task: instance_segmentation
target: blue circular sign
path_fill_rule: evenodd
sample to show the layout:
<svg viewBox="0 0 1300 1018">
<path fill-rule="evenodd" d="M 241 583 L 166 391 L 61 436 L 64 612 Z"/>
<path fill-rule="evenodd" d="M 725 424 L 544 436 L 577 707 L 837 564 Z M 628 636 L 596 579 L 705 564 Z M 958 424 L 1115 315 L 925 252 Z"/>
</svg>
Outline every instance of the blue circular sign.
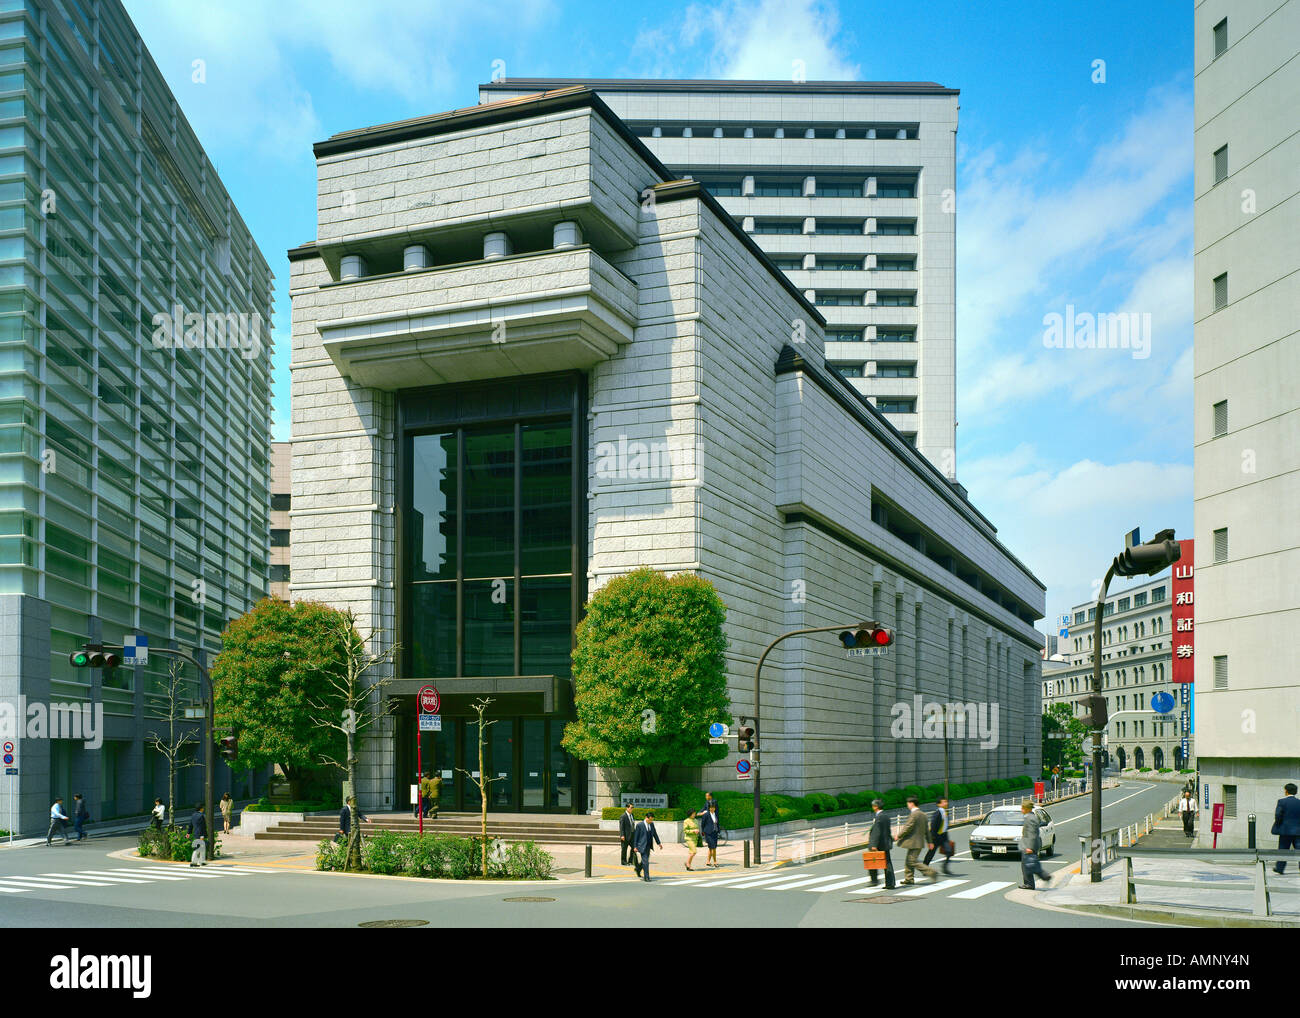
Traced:
<svg viewBox="0 0 1300 1018">
<path fill-rule="evenodd" d="M 719 738 L 724 736 L 726 725 L 716 722 L 710 725 L 709 730 L 710 737 Z"/>
<path fill-rule="evenodd" d="M 14 760 L 14 756 L 10 753 L 3 754 L 3 761 L 6 766 L 13 764 Z"/>
<path fill-rule="evenodd" d="M 750 772 L 751 768 L 751 762 L 747 760 L 737 760 L 736 769 L 739 774 L 746 774 Z"/>
<path fill-rule="evenodd" d="M 1153 695 L 1151 701 L 1151 706 L 1154 711 L 1161 713 L 1167 713 L 1172 710 L 1175 705 L 1175 697 L 1169 692 L 1162 691 Z"/>
</svg>

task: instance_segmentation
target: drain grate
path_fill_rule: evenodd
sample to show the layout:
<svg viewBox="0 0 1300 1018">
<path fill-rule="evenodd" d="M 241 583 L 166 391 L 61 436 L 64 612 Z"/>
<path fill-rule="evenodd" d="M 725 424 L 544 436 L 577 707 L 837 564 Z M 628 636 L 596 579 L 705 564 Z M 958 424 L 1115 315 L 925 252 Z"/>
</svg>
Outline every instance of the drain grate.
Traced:
<svg viewBox="0 0 1300 1018">
<path fill-rule="evenodd" d="M 529 896 L 519 896 L 515 897 L 509 897 L 502 900 L 506 902 L 552 902 L 557 899 L 551 897 Z"/>
<path fill-rule="evenodd" d="M 359 928 L 404 928 L 417 927 L 429 925 L 429 921 L 418 919 L 385 919 L 383 920 L 369 921 L 358 924 Z"/>
<path fill-rule="evenodd" d="M 890 904 L 910 901 L 918 899 L 905 897 L 898 895 L 880 895 L 855 899 L 851 899 L 852 902 L 870 904 Z"/>
</svg>

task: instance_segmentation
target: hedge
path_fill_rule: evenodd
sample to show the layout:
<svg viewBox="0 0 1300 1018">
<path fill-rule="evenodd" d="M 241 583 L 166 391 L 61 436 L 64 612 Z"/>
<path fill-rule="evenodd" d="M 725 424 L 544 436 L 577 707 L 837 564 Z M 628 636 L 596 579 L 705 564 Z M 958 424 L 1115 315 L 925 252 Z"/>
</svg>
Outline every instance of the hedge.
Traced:
<svg viewBox="0 0 1300 1018">
<path fill-rule="evenodd" d="M 369 873 L 434 878 L 471 879 L 482 875 L 481 840 L 442 833 L 418 833 L 381 830 L 362 839 L 362 869 Z M 554 862 L 552 855 L 530 842 L 493 843 L 488 855 L 488 878 L 550 880 Z M 327 871 L 343 871 L 346 855 L 346 843 L 323 839 L 317 846 L 316 869 Z"/>
</svg>

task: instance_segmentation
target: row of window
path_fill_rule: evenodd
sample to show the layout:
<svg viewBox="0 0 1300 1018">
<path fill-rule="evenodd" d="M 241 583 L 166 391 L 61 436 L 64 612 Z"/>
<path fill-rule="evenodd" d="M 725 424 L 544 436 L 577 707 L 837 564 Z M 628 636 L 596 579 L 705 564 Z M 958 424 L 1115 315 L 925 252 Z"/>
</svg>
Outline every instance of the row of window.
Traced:
<svg viewBox="0 0 1300 1018">
<path fill-rule="evenodd" d="M 877 256 L 873 264 L 868 255 L 824 255 L 816 256 L 812 264 L 805 264 L 804 256 L 792 255 L 769 255 L 775 265 L 784 271 L 916 271 L 916 256 Z"/>
<path fill-rule="evenodd" d="M 883 198 L 914 198 L 918 195 L 916 178 L 860 178 L 835 179 L 817 176 L 808 183 L 809 177 L 753 178 L 752 191 L 745 188 L 745 178 L 725 178 L 701 177 L 700 182 L 714 197 L 754 197 Z"/>
<path fill-rule="evenodd" d="M 818 306 L 865 307 L 916 307 L 916 290 L 880 291 L 850 291 L 816 290 L 813 303 Z"/>
<path fill-rule="evenodd" d="M 743 123 L 661 123 L 629 121 L 628 126 L 638 137 L 661 138 L 681 137 L 688 138 L 768 138 L 855 140 L 914 140 L 918 138 L 919 124 L 875 123 L 852 123 L 839 126 L 823 124 L 748 125 Z"/>
<path fill-rule="evenodd" d="M 1073 618 L 1073 625 L 1082 624 L 1086 621 L 1095 621 L 1095 606 L 1085 610 L 1081 609 L 1075 611 Z M 1167 589 L 1164 585 L 1153 588 L 1150 592 L 1150 603 L 1154 604 L 1164 601 L 1167 595 Z M 1148 594 L 1145 590 L 1133 595 L 1132 609 L 1138 609 L 1148 605 Z M 1116 611 L 1117 601 L 1106 602 L 1103 617 L 1108 617 Z M 1128 597 L 1118 599 L 1118 610 L 1122 612 L 1128 610 Z"/>
<path fill-rule="evenodd" d="M 830 328 L 825 333 L 825 342 L 864 342 L 869 340 L 875 342 L 915 342 L 917 338 L 916 327 L 876 326 L 863 328 Z M 874 327 L 875 333 L 870 332 Z"/>
<path fill-rule="evenodd" d="M 867 376 L 865 363 L 859 362 L 831 362 L 831 366 L 846 377 L 908 378 L 916 377 L 916 362 L 877 362 L 875 376 Z"/>
</svg>

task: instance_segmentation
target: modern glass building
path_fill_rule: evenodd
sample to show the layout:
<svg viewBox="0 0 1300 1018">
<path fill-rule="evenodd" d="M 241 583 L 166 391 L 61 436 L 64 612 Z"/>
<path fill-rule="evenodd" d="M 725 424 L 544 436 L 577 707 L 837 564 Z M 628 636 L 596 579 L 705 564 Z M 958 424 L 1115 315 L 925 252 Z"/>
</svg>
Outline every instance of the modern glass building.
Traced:
<svg viewBox="0 0 1300 1018">
<path fill-rule="evenodd" d="M 102 746 L 72 738 L 18 738 L 18 777 L 7 776 L 0 795 L 18 794 L 22 829 L 41 826 L 52 795 L 84 792 L 97 819 L 137 813 L 166 789 L 166 770 L 144 740 L 155 727 L 156 695 L 167 670 L 164 659 L 106 674 L 70 666 L 67 654 L 90 639 L 119 644 L 127 633 L 143 633 L 151 645 L 217 649 L 222 628 L 267 591 L 271 271 L 120 3 L 67 0 L 0 2 L 0 572 L 0 703 L 64 702 L 103 705 Z M 178 796 L 192 803 L 202 771 L 192 767 Z"/>
</svg>

